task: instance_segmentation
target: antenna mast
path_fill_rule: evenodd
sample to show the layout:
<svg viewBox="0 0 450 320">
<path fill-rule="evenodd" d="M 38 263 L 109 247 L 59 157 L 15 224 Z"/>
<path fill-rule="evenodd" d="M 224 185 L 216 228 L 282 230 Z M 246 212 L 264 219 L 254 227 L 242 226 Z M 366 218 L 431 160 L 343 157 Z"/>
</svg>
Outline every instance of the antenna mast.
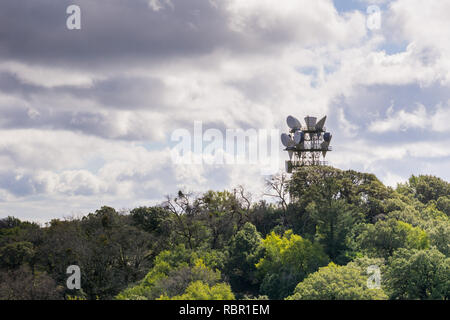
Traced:
<svg viewBox="0 0 450 320">
<path fill-rule="evenodd" d="M 330 132 L 326 132 L 324 125 L 327 117 L 325 116 L 317 122 L 317 118 L 315 117 L 308 116 L 304 118 L 306 125 L 303 127 L 299 120 L 292 116 L 287 116 L 287 123 L 290 129 L 289 134 L 283 133 L 281 136 L 282 143 L 287 148 L 283 149 L 288 152 L 290 160 L 285 162 L 287 172 L 290 173 L 296 168 L 304 166 L 316 166 L 327 165 L 327 163 L 324 159 L 328 151 L 332 151 L 332 148 L 329 146 L 332 136 Z"/>
</svg>

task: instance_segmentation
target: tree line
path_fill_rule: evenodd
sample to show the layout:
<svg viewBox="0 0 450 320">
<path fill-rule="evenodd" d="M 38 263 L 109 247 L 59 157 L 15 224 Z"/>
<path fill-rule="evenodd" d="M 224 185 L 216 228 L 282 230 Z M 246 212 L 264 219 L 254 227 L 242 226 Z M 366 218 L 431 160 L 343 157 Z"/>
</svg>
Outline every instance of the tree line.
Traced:
<svg viewBox="0 0 450 320">
<path fill-rule="evenodd" d="M 43 226 L 11 217 L 0 219 L 0 299 L 289 299 L 450 299 L 450 184 L 438 177 L 426 175 L 414 176 L 395 188 L 386 187 L 372 174 L 326 167 L 302 167 L 289 178 L 282 174 L 271 177 L 267 182 L 267 194 L 275 201 L 252 201 L 252 197 L 242 186 L 230 191 L 209 191 L 198 196 L 180 191 L 157 206 L 139 207 L 126 212 L 119 212 L 110 207 L 104 207 L 81 218 L 55 219 Z M 81 290 L 71 290 L 66 287 L 66 268 L 77 264 L 81 270 Z M 367 267 L 379 266 L 381 281 L 380 288 L 368 288 Z"/>
</svg>

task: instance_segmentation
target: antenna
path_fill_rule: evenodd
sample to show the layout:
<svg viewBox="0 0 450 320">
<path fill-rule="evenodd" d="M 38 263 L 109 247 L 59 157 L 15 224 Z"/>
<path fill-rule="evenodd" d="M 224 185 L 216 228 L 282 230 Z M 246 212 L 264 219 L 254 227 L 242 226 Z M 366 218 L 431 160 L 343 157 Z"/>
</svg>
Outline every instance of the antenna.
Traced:
<svg viewBox="0 0 450 320">
<path fill-rule="evenodd" d="M 322 119 L 317 122 L 316 127 L 317 129 L 322 130 L 324 126 L 327 116 L 324 116 Z"/>
<path fill-rule="evenodd" d="M 296 168 L 304 166 L 316 166 L 327 165 L 327 163 L 324 159 L 328 151 L 332 151 L 330 144 L 332 136 L 331 132 L 326 132 L 326 128 L 324 127 L 327 116 L 325 116 L 317 122 L 317 118 L 308 115 L 304 119 L 307 126 L 303 127 L 298 119 L 292 116 L 287 117 L 287 124 L 290 129 L 288 134 L 284 132 L 281 136 L 281 141 L 286 148 L 283 150 L 288 151 L 289 159 L 285 165 L 287 173 L 292 173 Z"/>
<path fill-rule="evenodd" d="M 298 130 L 296 132 L 295 130 L 294 137 L 294 141 L 296 145 L 297 143 L 297 145 L 303 142 L 304 140 L 304 133 L 302 131 Z"/>
<path fill-rule="evenodd" d="M 291 129 L 296 130 L 301 128 L 301 124 L 300 121 L 296 118 L 292 116 L 288 116 L 287 119 L 287 124 Z"/>
<path fill-rule="evenodd" d="M 288 148 L 294 146 L 294 142 L 291 137 L 291 136 L 285 133 L 284 132 L 281 136 L 281 140 L 283 145 Z"/>
</svg>

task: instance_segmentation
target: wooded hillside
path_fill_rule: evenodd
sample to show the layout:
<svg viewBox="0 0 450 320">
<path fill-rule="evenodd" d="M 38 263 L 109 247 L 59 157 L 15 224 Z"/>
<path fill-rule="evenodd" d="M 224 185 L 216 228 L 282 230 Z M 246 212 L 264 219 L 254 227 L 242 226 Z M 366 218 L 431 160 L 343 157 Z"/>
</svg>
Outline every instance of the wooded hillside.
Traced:
<svg viewBox="0 0 450 320">
<path fill-rule="evenodd" d="M 413 176 L 395 189 L 384 186 L 374 175 L 325 167 L 303 167 L 288 180 L 285 176 L 275 176 L 268 183 L 268 191 L 276 202 L 252 202 L 252 196 L 241 187 L 230 191 L 212 191 L 196 196 L 180 192 L 159 206 L 135 208 L 128 212 L 117 212 L 114 208 L 104 207 L 80 219 L 54 220 L 43 226 L 11 217 L 0 219 L 0 299 L 450 299 L 450 183 L 433 176 Z M 81 270 L 81 290 L 68 290 L 66 268 L 77 264 Z M 375 265 L 380 269 L 381 289 L 369 289 L 367 267 Z"/>
</svg>

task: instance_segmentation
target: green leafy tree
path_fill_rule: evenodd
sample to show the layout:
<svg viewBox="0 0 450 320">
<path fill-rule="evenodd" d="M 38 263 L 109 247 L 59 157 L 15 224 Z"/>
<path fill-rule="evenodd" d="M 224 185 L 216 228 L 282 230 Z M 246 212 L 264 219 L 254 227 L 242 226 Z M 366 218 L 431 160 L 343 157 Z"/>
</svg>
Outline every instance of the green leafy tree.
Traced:
<svg viewBox="0 0 450 320">
<path fill-rule="evenodd" d="M 392 299 L 419 299 L 423 300 L 430 299 L 450 299 L 450 258 L 446 258 L 444 254 L 435 249 L 423 250 L 416 250 L 398 249 L 389 261 L 385 277 L 386 283 L 387 291 Z"/>
<path fill-rule="evenodd" d="M 233 293 L 229 285 L 225 283 L 219 283 L 215 285 L 211 286 L 201 281 L 194 281 L 187 287 L 185 293 L 181 295 L 177 296 L 170 297 L 162 295 L 158 300 L 234 300 L 235 298 Z"/>
<path fill-rule="evenodd" d="M 442 196 L 437 199 L 436 204 L 437 209 L 443 212 L 448 216 L 450 217 L 450 196 Z"/>
<path fill-rule="evenodd" d="M 312 243 L 308 240 L 294 234 L 291 230 L 287 230 L 282 237 L 273 232 L 266 237 L 263 241 L 263 245 L 265 250 L 264 256 L 256 265 L 259 274 L 262 279 L 261 289 L 261 293 L 267 295 L 272 299 L 281 299 L 291 294 L 296 284 L 304 278 L 308 274 L 315 271 L 320 267 L 328 263 L 328 258 L 320 245 L 316 243 Z"/>
<path fill-rule="evenodd" d="M 0 266 L 4 268 L 15 269 L 26 263 L 30 263 L 35 255 L 35 251 L 32 243 L 28 242 L 20 241 L 22 242 L 16 242 L 8 244 L 0 249 Z"/>
<path fill-rule="evenodd" d="M 171 213 L 171 223 L 170 225 L 171 235 L 175 244 L 186 244 L 190 250 L 202 247 L 210 238 L 211 232 L 202 221 L 202 211 L 197 201 L 193 198 L 192 194 L 189 194 L 179 191 L 177 196 L 172 198 L 167 196 L 167 200 L 163 203 L 162 207 Z"/>
<path fill-rule="evenodd" d="M 406 194 L 410 194 L 416 198 L 420 201 L 425 204 L 432 200 L 438 200 L 442 196 L 448 196 L 450 193 L 450 184 L 440 178 L 434 176 L 428 175 L 422 175 L 416 176 L 412 175 L 407 183 L 398 187 L 398 191 Z"/>
<path fill-rule="evenodd" d="M 255 204 L 254 204 L 249 215 L 249 222 L 253 224 L 261 235 L 265 236 L 271 232 L 275 227 L 281 224 L 282 219 L 282 211 L 273 204 L 268 202 L 264 200 L 262 200 Z"/>
<path fill-rule="evenodd" d="M 354 264 L 349 264 L 345 266 L 339 266 L 331 262 L 328 266 L 320 268 L 317 272 L 311 274 L 296 286 L 294 294 L 287 299 L 292 300 L 378 300 L 387 299 L 386 295 L 382 289 L 372 289 L 368 288 L 367 283 L 368 275 Z"/>
<path fill-rule="evenodd" d="M 259 260 L 262 257 L 263 251 L 262 239 L 255 226 L 250 223 L 246 223 L 233 239 L 229 249 L 229 259 L 226 267 L 226 271 L 229 277 L 232 287 L 235 292 L 241 292 L 244 294 L 256 294 L 258 289 L 258 280 L 256 274 L 256 269 L 255 265 Z"/>
<path fill-rule="evenodd" d="M 361 173 L 352 170 L 344 171 L 335 168 L 324 166 L 316 166 L 312 167 L 304 167 L 300 168 L 294 173 L 289 185 L 290 194 L 294 201 L 301 216 L 305 213 L 301 212 L 307 207 L 310 202 L 314 202 L 318 204 L 321 202 L 328 202 L 332 200 L 343 199 L 349 204 L 359 208 L 360 212 L 363 213 L 367 220 L 371 220 L 376 216 L 385 213 L 385 203 L 387 199 L 394 197 L 393 191 L 382 184 L 373 174 Z M 298 222 L 306 227 L 299 231 L 302 233 L 307 231 L 305 222 L 306 216 Z M 295 217 L 289 217 L 289 221 L 296 218 Z"/>
<path fill-rule="evenodd" d="M 363 216 L 351 206 L 341 199 L 342 200 L 332 200 L 328 202 L 320 202 L 317 206 L 315 202 L 310 203 L 306 209 L 307 212 L 316 226 L 316 232 L 315 237 L 323 246 L 326 254 L 334 261 L 340 263 L 345 263 L 349 261 L 350 249 L 347 243 L 347 238 L 352 228 L 355 224 L 363 222 Z"/>
<path fill-rule="evenodd" d="M 433 220 L 427 224 L 426 231 L 430 240 L 430 245 L 436 247 L 440 252 L 444 254 L 448 257 L 450 257 L 450 222 L 449 218 L 444 220 Z"/>
<path fill-rule="evenodd" d="M 168 296 L 170 297 L 183 294 L 191 282 L 197 281 L 201 281 L 211 286 L 217 284 L 221 279 L 221 272 L 217 267 L 222 265 L 219 260 L 223 260 L 224 256 L 217 255 L 212 252 L 197 252 L 186 248 L 182 245 L 178 245 L 174 250 L 166 250 L 162 252 L 156 257 L 154 265 L 140 283 L 125 290 L 116 296 L 117 299 L 156 299 L 161 296 Z"/>
<path fill-rule="evenodd" d="M 425 231 L 418 227 L 414 227 L 407 223 L 393 219 L 379 221 L 375 224 L 366 224 L 363 228 L 363 230 L 356 240 L 358 247 L 371 256 L 387 258 L 393 254 L 396 249 L 403 248 L 408 248 L 423 249 L 429 247 L 429 240 Z"/>
<path fill-rule="evenodd" d="M 209 239 L 211 249 L 222 249 L 227 245 L 232 237 L 243 225 L 246 219 L 247 212 L 242 205 L 236 195 L 228 191 L 219 192 L 207 191 L 203 196 L 196 200 L 194 205 L 197 207 L 200 213 L 200 219 L 209 231 L 210 238 Z"/>
</svg>

